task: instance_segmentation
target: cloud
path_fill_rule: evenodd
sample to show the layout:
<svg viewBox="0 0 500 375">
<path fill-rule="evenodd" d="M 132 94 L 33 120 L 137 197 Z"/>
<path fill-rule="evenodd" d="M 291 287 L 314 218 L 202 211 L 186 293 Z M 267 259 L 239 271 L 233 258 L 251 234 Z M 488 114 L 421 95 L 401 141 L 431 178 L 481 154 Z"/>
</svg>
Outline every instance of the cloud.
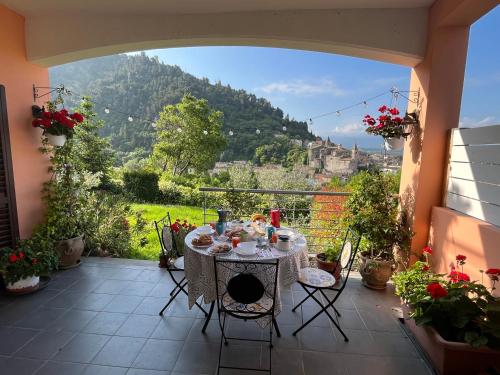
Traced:
<svg viewBox="0 0 500 375">
<path fill-rule="evenodd" d="M 479 120 L 468 117 L 463 117 L 459 122 L 459 127 L 473 128 L 478 127 L 489 125 L 495 125 L 496 119 L 494 116 L 487 116 Z"/>
<path fill-rule="evenodd" d="M 330 134 L 335 135 L 351 135 L 364 134 L 365 132 L 365 127 L 362 125 L 358 123 L 352 123 L 341 126 L 336 126 L 334 129 L 330 130 Z"/>
<path fill-rule="evenodd" d="M 322 94 L 329 94 L 337 97 L 346 95 L 346 91 L 340 88 L 330 79 L 322 79 L 318 81 L 308 81 L 300 79 L 295 79 L 297 80 L 273 82 L 255 89 L 257 91 L 263 92 L 266 94 L 273 94 L 277 93 L 284 94 L 289 94 L 299 96 L 312 96 Z"/>
</svg>

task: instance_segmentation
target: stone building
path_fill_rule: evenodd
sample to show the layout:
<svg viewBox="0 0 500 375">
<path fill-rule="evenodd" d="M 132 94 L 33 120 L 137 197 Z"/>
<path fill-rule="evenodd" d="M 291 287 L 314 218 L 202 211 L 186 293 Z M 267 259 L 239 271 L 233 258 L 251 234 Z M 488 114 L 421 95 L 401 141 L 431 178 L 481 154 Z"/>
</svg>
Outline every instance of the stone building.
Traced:
<svg viewBox="0 0 500 375">
<path fill-rule="evenodd" d="M 351 150 L 343 148 L 341 144 L 334 144 L 329 138 L 325 141 L 319 140 L 312 142 L 308 145 L 308 164 L 310 168 L 321 173 L 339 176 L 351 175 L 358 170 L 359 160 L 359 151 L 357 145 L 354 145 Z"/>
</svg>

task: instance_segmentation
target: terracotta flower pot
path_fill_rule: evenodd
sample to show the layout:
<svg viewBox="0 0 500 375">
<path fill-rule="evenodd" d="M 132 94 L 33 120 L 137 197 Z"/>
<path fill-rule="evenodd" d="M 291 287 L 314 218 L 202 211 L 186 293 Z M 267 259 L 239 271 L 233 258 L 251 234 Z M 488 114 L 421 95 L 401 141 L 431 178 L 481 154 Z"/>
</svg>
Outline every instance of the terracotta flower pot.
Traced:
<svg viewBox="0 0 500 375">
<path fill-rule="evenodd" d="M 40 280 L 39 276 L 30 276 L 25 278 L 12 282 L 7 283 L 5 287 L 8 292 L 14 294 L 24 294 L 33 292 L 38 289 Z"/>
<path fill-rule="evenodd" d="M 334 276 L 337 281 L 340 280 L 341 274 L 341 268 L 339 265 L 337 268 L 337 262 L 335 261 L 331 262 L 329 261 L 325 261 L 326 257 L 324 253 L 321 253 L 316 255 L 317 264 L 319 269 L 323 270 L 330 273 L 334 275 Z"/>
<path fill-rule="evenodd" d="M 80 264 L 80 259 L 82 254 L 84 250 L 84 235 L 80 235 L 80 236 L 65 240 L 60 241 L 56 246 L 56 250 L 60 257 L 59 268 L 64 269 L 71 268 L 76 266 Z"/>
<path fill-rule="evenodd" d="M 389 138 L 385 138 L 384 140 L 385 148 L 388 150 L 399 150 L 403 149 L 405 140 L 402 138 L 396 138 L 393 137 Z"/>
<path fill-rule="evenodd" d="M 359 253 L 360 264 L 359 267 L 359 271 L 362 277 L 363 283 L 366 287 L 373 289 L 385 289 L 388 282 L 392 275 L 394 266 L 394 262 L 391 260 L 378 260 L 372 259 L 365 253 Z"/>
<path fill-rule="evenodd" d="M 405 319 L 405 324 L 413 334 L 428 357 L 432 362 L 437 372 L 441 375 L 460 375 L 479 374 L 496 373 L 490 371 L 494 368 L 496 372 L 500 372 L 500 351 L 495 350 L 485 347 L 475 348 L 466 343 L 456 342 L 451 342 L 443 339 L 435 329 L 429 326 L 418 326 L 413 319 L 408 318 L 408 307 L 404 304 L 403 311 Z"/>
<path fill-rule="evenodd" d="M 50 144 L 54 146 L 61 147 L 65 145 L 66 139 L 66 135 L 55 135 L 47 133 L 44 135 L 46 136 L 49 143 Z"/>
</svg>

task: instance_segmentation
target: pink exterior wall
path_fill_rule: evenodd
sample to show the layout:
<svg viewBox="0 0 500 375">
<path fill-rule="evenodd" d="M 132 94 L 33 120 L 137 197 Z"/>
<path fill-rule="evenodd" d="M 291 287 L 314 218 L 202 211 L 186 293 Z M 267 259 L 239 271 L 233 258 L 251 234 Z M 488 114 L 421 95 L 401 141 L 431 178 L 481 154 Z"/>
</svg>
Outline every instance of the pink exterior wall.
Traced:
<svg viewBox="0 0 500 375">
<path fill-rule="evenodd" d="M 455 257 L 459 254 L 467 256 L 467 262 L 464 268 L 464 272 L 470 275 L 472 280 L 482 281 L 489 288 L 492 284 L 489 278 L 478 271 L 490 268 L 500 268 L 500 228 L 474 218 L 443 207 L 434 207 L 432 211 L 432 218 L 430 234 L 430 243 L 433 249 L 432 261 L 433 269 L 440 273 L 448 273 L 451 265 L 455 263 Z M 499 295 L 500 287 L 497 282 L 497 287 L 496 294 Z"/>
<path fill-rule="evenodd" d="M 43 206 L 40 198 L 42 185 L 47 178 L 48 161 L 37 151 L 40 144 L 40 130 L 31 128 L 31 105 L 33 104 L 32 85 L 49 86 L 48 70 L 28 62 L 26 58 L 24 28 L 24 18 L 0 5 L 0 84 L 4 85 L 6 90 L 8 116 L 17 206 L 20 234 L 21 238 L 29 237 L 34 226 L 41 222 L 44 212 Z"/>
</svg>

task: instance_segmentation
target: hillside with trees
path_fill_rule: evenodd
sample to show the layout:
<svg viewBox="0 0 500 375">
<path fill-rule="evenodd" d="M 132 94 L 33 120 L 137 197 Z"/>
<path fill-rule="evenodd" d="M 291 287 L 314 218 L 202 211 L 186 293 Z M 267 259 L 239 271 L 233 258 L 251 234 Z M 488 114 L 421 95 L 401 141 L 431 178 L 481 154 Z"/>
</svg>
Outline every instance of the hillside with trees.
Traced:
<svg viewBox="0 0 500 375">
<path fill-rule="evenodd" d="M 273 107 L 269 101 L 242 90 L 237 90 L 218 82 L 213 84 L 206 78 L 198 78 L 181 70 L 178 66 L 167 65 L 154 58 L 142 54 L 138 55 L 116 55 L 82 61 L 50 68 L 51 85 L 63 84 L 75 94 L 67 100 L 69 105 L 77 105 L 82 95 L 89 95 L 95 103 L 95 108 L 105 122 L 105 126 L 100 131 L 102 136 L 109 137 L 118 161 L 122 163 L 132 158 L 146 157 L 151 153 L 155 134 L 151 119 L 156 119 L 165 106 L 179 103 L 186 93 L 198 98 L 206 99 L 210 107 L 222 113 L 222 133 L 226 138 L 226 146 L 222 154 L 222 160 L 249 160 L 255 157 L 255 149 L 275 143 L 278 136 L 282 145 L 284 139 L 312 140 L 316 137 L 307 130 L 307 123 L 291 119 L 279 108 Z M 128 113 L 135 119 L 131 122 L 127 121 Z M 103 111 L 108 105 L 110 110 L 108 114 Z"/>
</svg>

